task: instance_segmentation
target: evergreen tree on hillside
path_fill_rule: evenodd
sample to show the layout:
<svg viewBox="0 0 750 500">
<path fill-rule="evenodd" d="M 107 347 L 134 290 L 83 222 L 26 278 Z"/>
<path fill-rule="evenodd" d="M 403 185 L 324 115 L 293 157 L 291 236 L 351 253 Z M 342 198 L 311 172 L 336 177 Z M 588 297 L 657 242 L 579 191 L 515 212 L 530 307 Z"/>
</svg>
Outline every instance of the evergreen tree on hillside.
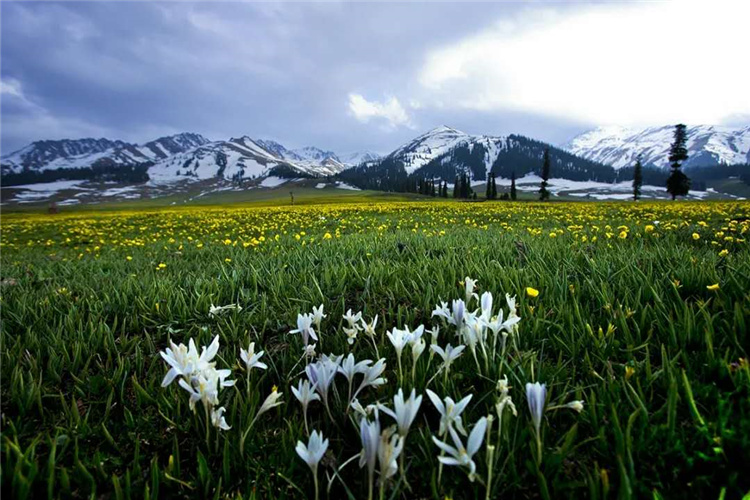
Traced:
<svg viewBox="0 0 750 500">
<path fill-rule="evenodd" d="M 670 147 L 669 160 L 671 164 L 671 173 L 666 183 L 667 190 L 671 195 L 673 201 L 678 196 L 684 196 L 688 194 L 690 187 L 690 180 L 681 170 L 681 163 L 688 159 L 688 153 L 686 145 L 687 140 L 686 127 L 683 123 L 675 126 L 673 142 Z"/>
<path fill-rule="evenodd" d="M 640 154 L 637 158 L 636 163 L 634 168 L 633 179 L 633 197 L 634 201 L 637 201 L 641 193 L 641 188 L 643 180 L 642 169 L 641 157 Z"/>
<path fill-rule="evenodd" d="M 443 187 L 442 196 L 443 198 L 447 198 L 448 196 L 448 191 L 447 182 L 445 181 L 443 181 Z"/>
<path fill-rule="evenodd" d="M 510 197 L 511 200 L 515 201 L 517 197 L 516 184 L 516 175 L 514 170 L 511 175 Z"/>
<path fill-rule="evenodd" d="M 539 191 L 540 195 L 540 200 L 545 201 L 548 199 L 550 194 L 547 188 L 550 171 L 550 163 L 549 148 L 545 148 L 543 157 L 542 176 L 541 174 L 542 179 L 541 186 Z"/>
<path fill-rule="evenodd" d="M 454 183 L 453 194 L 453 198 L 457 198 L 459 197 L 460 187 L 460 179 L 458 175 L 456 175 Z"/>
</svg>

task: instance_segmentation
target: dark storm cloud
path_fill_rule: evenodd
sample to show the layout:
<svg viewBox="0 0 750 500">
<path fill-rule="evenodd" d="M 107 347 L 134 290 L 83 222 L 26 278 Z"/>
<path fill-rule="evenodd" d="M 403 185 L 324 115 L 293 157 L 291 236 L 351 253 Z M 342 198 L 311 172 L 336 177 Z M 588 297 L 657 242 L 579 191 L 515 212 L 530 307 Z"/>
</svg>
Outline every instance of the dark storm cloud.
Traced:
<svg viewBox="0 0 750 500">
<path fill-rule="evenodd" d="M 442 3 L 436 4 L 377 4 L 121 3 L 24 3 L 2 2 L 2 145 L 4 154 L 36 139 L 93 136 L 145 141 L 159 135 L 193 130 L 214 139 L 243 135 L 274 138 L 290 146 L 315 145 L 340 151 L 371 149 L 386 152 L 423 131 L 443 123 L 475 133 L 521 133 L 558 142 L 579 131 L 582 125 L 519 112 L 458 111 L 449 107 L 426 107 L 408 100 L 419 93 L 417 75 L 429 50 L 473 34 L 518 9 L 518 5 Z M 376 103 L 397 97 L 409 120 L 394 126 L 376 112 L 371 120 L 356 120 L 347 104 L 352 93 Z"/>
</svg>

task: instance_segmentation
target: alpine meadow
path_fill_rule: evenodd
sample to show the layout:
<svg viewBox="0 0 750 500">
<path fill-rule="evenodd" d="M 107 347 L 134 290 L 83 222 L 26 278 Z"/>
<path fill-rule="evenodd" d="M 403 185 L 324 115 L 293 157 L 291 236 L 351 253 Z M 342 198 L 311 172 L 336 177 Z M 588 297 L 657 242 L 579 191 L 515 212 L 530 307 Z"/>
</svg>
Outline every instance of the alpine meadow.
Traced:
<svg viewBox="0 0 750 500">
<path fill-rule="evenodd" d="M 730 0 L 525 2 L 198 1 L 2 1 L 0 12 L 0 497 L 17 500 L 558 500 L 750 500 L 750 107 L 745 37 L 750 3 Z"/>
</svg>

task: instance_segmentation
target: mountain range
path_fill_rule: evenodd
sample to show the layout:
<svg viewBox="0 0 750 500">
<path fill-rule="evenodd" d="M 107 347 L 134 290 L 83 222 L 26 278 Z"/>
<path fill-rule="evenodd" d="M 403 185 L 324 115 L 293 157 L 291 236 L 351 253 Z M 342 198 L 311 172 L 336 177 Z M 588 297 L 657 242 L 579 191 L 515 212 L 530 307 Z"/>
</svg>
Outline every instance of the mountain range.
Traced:
<svg viewBox="0 0 750 500">
<path fill-rule="evenodd" d="M 673 126 L 652 127 L 640 129 L 636 129 L 617 126 L 608 126 L 595 129 L 577 136 L 562 147 L 574 154 L 590 160 L 609 165 L 616 169 L 632 166 L 640 154 L 643 165 L 662 169 L 669 165 L 668 156 L 674 130 Z M 683 164 L 686 168 L 719 165 L 750 163 L 750 126 L 735 129 L 715 126 L 691 126 L 686 129 L 687 137 L 688 160 Z"/>
<path fill-rule="evenodd" d="M 640 154 L 644 165 L 644 183 L 662 188 L 668 172 L 668 150 L 672 140 L 673 126 L 655 127 L 637 130 L 620 127 L 604 127 L 587 132 L 558 147 L 521 135 L 472 135 L 447 126 L 439 126 L 419 136 L 384 156 L 368 152 L 342 154 L 312 146 L 290 150 L 278 142 L 242 136 L 213 142 L 199 134 L 185 133 L 159 138 L 140 145 L 111 139 L 50 140 L 37 141 L 0 159 L 0 169 L 4 186 L 66 180 L 98 181 L 134 184 L 146 182 L 173 191 L 181 184 L 199 181 L 241 183 L 245 180 L 259 180 L 262 188 L 293 178 L 314 178 L 333 179 L 361 189 L 408 191 L 421 179 L 430 179 L 451 184 L 457 176 L 467 174 L 475 184 L 483 183 L 490 175 L 507 180 L 512 176 L 532 182 L 540 173 L 544 151 L 549 148 L 552 177 L 566 182 L 624 184 L 632 180 L 632 165 Z M 715 179 L 750 178 L 747 165 L 750 160 L 750 127 L 732 129 L 723 127 L 697 126 L 687 128 L 689 160 L 685 164 L 696 190 L 705 190 Z"/>
<path fill-rule="evenodd" d="M 199 134 L 182 133 L 139 144 L 107 139 L 51 140 L 37 141 L 0 159 L 0 171 L 5 176 L 37 179 L 42 180 L 83 170 L 98 173 L 105 170 L 109 175 L 123 169 L 142 169 L 150 180 L 165 182 L 184 179 L 201 180 L 217 177 L 229 179 L 256 178 L 272 175 L 310 177 L 322 177 L 334 175 L 355 164 L 376 159 L 377 155 L 370 152 L 358 152 L 341 155 L 314 147 L 288 149 L 277 142 L 269 140 L 255 140 L 247 136 L 213 142 Z"/>
</svg>

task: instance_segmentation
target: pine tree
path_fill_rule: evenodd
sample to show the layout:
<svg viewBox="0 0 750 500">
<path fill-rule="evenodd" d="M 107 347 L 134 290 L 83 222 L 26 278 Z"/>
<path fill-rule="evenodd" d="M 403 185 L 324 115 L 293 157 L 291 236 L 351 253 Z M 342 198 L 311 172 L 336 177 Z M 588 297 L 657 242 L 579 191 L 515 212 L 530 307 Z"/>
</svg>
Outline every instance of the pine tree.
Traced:
<svg viewBox="0 0 750 500">
<path fill-rule="evenodd" d="M 442 196 L 443 198 L 447 198 L 448 197 L 448 193 L 447 182 L 445 181 L 443 181 L 443 189 Z"/>
<path fill-rule="evenodd" d="M 488 175 L 487 177 L 486 184 L 486 192 L 485 196 L 487 200 L 491 200 L 492 198 L 492 184 L 491 179 Z"/>
<path fill-rule="evenodd" d="M 633 197 L 634 201 L 637 201 L 641 193 L 641 188 L 643 180 L 642 169 L 641 157 L 642 156 L 638 155 L 634 168 L 633 181 Z"/>
<path fill-rule="evenodd" d="M 540 200 L 544 201 L 548 199 L 550 194 L 547 188 L 550 171 L 550 165 L 549 148 L 545 148 L 544 153 L 543 160 L 542 175 L 542 179 L 541 186 L 539 191 L 540 195 Z"/>
<path fill-rule="evenodd" d="M 454 183 L 453 194 L 453 198 L 457 198 L 459 197 L 460 185 L 460 179 L 458 175 L 456 175 Z"/>
<path fill-rule="evenodd" d="M 675 126 L 673 142 L 670 147 L 669 161 L 670 161 L 672 170 L 666 184 L 667 190 L 671 195 L 673 201 L 678 196 L 684 196 L 688 194 L 690 187 L 690 180 L 681 170 L 681 163 L 688 159 L 688 152 L 686 146 L 687 139 L 686 128 L 685 124 L 679 124 Z"/>
<path fill-rule="evenodd" d="M 516 175 L 514 170 L 511 175 L 511 176 L 510 199 L 514 201 L 515 201 L 517 197 L 516 186 Z"/>
</svg>

